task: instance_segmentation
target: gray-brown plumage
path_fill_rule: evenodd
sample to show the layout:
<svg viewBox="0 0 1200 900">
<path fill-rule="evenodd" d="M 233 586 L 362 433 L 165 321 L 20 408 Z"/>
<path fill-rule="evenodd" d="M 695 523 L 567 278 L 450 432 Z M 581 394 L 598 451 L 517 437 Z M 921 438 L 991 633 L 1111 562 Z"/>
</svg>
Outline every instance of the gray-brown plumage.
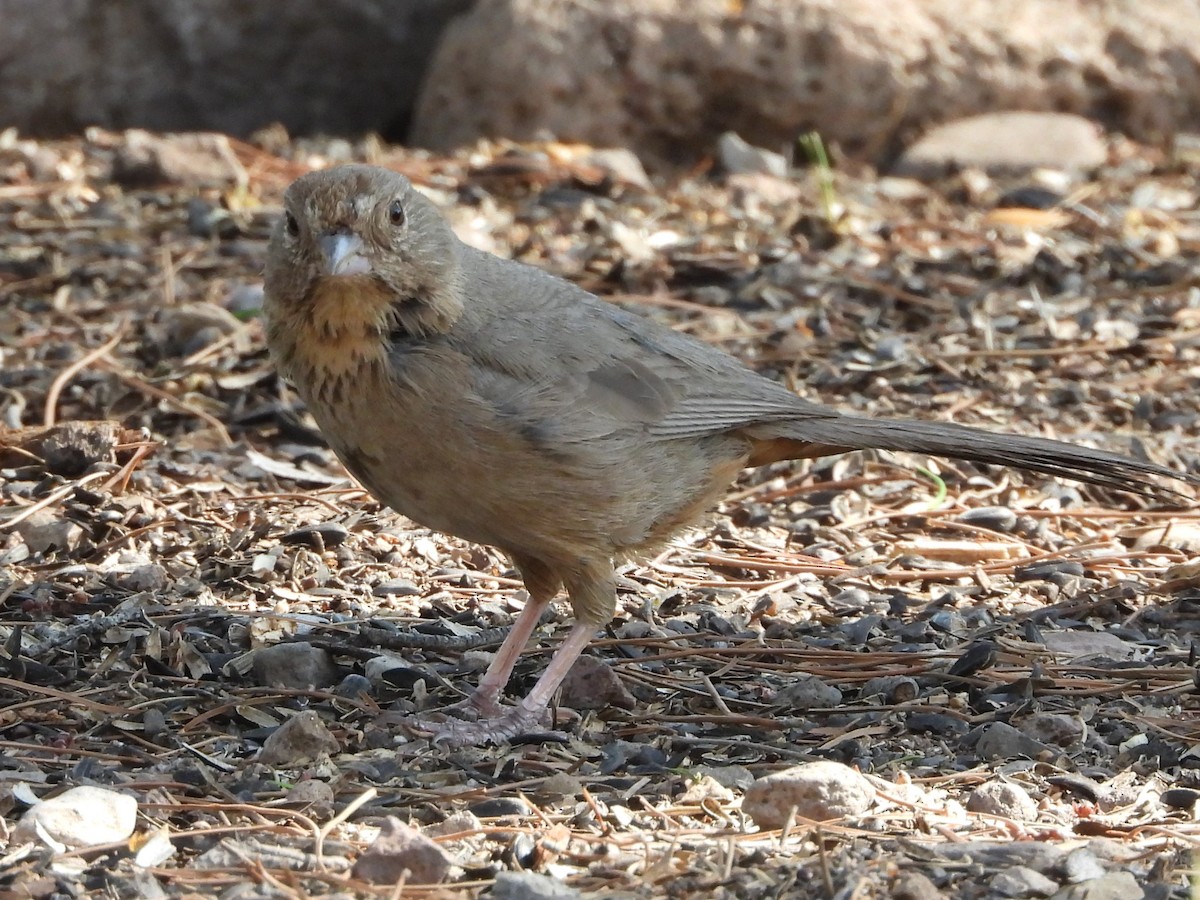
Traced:
<svg viewBox="0 0 1200 900">
<path fill-rule="evenodd" d="M 295 385 L 340 460 L 378 499 L 423 525 L 504 550 L 520 571 L 532 598 L 470 701 L 480 720 L 446 724 L 439 735 L 454 744 L 506 739 L 534 726 L 577 654 L 615 611 L 614 560 L 646 553 L 712 507 L 742 467 L 864 448 L 909 451 L 1019 467 L 1140 492 L 1150 491 L 1145 474 L 1198 480 L 1151 463 L 1045 439 L 992 433 L 938 422 L 880 420 L 848 415 L 808 402 L 715 348 L 613 306 L 546 272 L 475 250 L 459 241 L 434 206 L 397 173 L 369 166 L 346 166 L 302 176 L 287 191 L 284 214 L 273 236 L 266 269 L 267 340 L 281 373 Z M 542 610 L 562 586 L 567 592 L 578 622 L 529 697 L 505 711 L 498 697 Z"/>
</svg>

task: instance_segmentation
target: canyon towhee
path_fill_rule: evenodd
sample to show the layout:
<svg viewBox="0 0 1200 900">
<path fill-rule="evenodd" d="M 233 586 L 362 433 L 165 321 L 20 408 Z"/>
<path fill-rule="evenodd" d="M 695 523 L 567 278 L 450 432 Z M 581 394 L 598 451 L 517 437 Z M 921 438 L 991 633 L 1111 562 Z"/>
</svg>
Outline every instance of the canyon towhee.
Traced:
<svg viewBox="0 0 1200 900">
<path fill-rule="evenodd" d="M 992 433 L 940 422 L 884 420 L 848 415 L 806 401 L 715 348 L 614 306 L 541 270 L 478 251 L 459 241 L 434 205 L 397 172 L 352 164 L 303 176 L 287 190 L 284 213 L 271 239 L 265 279 L 266 338 L 279 370 L 298 390 L 339 459 L 378 499 L 425 526 L 504 550 L 521 574 L 531 597 L 468 703 L 476 721 L 452 720 L 434 728 L 451 745 L 505 740 L 537 726 L 553 694 L 584 646 L 616 610 L 614 560 L 645 555 L 711 508 L 743 467 L 867 448 L 910 451 L 1023 468 L 1145 493 L 1156 491 L 1144 474 L 1199 480 L 1152 463 L 1045 439 Z M 530 693 L 514 707 L 501 708 L 498 698 L 541 613 L 564 586 L 577 621 Z"/>
</svg>

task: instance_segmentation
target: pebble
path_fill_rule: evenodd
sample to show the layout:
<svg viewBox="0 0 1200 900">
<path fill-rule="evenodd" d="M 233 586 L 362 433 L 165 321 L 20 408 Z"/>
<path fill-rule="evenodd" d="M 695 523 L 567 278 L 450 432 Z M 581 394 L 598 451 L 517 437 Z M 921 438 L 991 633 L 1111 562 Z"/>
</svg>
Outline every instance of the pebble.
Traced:
<svg viewBox="0 0 1200 900">
<path fill-rule="evenodd" d="M 760 778 L 746 792 L 741 809 L 763 830 L 781 828 L 786 822 L 794 806 L 796 818 L 816 821 L 835 819 L 854 819 L 871 808 L 876 794 L 868 781 L 857 771 L 843 764 L 829 761 L 818 761 L 795 766 Z"/>
<path fill-rule="evenodd" d="M 376 585 L 372 590 L 373 595 L 381 597 L 390 596 L 404 596 L 421 594 L 421 589 L 415 582 L 408 579 L 393 579 Z"/>
<path fill-rule="evenodd" d="M 997 816 L 1023 822 L 1035 821 L 1038 816 L 1038 806 L 1021 787 L 1010 782 L 996 779 L 986 782 L 973 790 L 967 800 L 966 807 L 969 811 Z"/>
<path fill-rule="evenodd" d="M 297 544 L 306 546 L 321 552 L 327 548 L 338 546 L 346 541 L 350 533 L 344 526 L 335 522 L 323 522 L 301 527 L 285 534 L 279 539 L 282 544 Z"/>
<path fill-rule="evenodd" d="M 582 897 L 580 891 L 550 876 L 526 871 L 519 872 L 504 871 L 497 874 L 494 884 L 488 896 L 494 900 L 575 900 Z"/>
<path fill-rule="evenodd" d="M 984 528 L 1000 533 L 1008 533 L 1013 531 L 1017 525 L 1018 517 L 1014 511 L 1006 507 L 990 506 L 970 509 L 956 518 L 958 522 Z"/>
<path fill-rule="evenodd" d="M 515 816 L 521 817 L 530 815 L 532 811 L 528 803 L 519 797 L 497 797 L 481 801 L 470 806 L 468 812 L 481 819 Z"/>
<path fill-rule="evenodd" d="M 1114 871 L 1097 878 L 1068 886 L 1054 895 L 1054 900 L 1142 900 L 1146 895 L 1133 873 L 1126 871 Z"/>
<path fill-rule="evenodd" d="M 758 173 L 782 178 L 788 174 L 788 163 L 783 155 L 751 145 L 734 132 L 724 132 L 717 141 L 717 158 L 723 170 L 729 174 Z"/>
<path fill-rule="evenodd" d="M 636 705 L 635 699 L 607 663 L 588 654 L 578 657 L 561 685 L 561 701 L 563 706 L 577 710 L 598 710 L 614 707 L 632 710 Z"/>
<path fill-rule="evenodd" d="M 482 823 L 477 816 L 468 811 L 453 812 L 443 821 L 424 828 L 424 833 L 431 837 L 436 837 L 467 832 L 474 832 L 482 830 Z"/>
<path fill-rule="evenodd" d="M 77 548 L 84 534 L 82 527 L 73 521 L 59 517 L 48 511 L 42 510 L 31 515 L 17 525 L 16 529 L 31 552 L 37 554 L 45 554 L 52 551 L 71 552 Z"/>
<path fill-rule="evenodd" d="M 976 744 L 976 752 L 982 759 L 994 759 L 1011 760 L 1023 758 L 1036 759 L 1050 749 L 1046 745 L 1027 736 L 1014 727 L 1005 723 L 995 722 L 985 727 Z"/>
<path fill-rule="evenodd" d="M 1114 660 L 1124 660 L 1134 657 L 1135 647 L 1115 635 L 1105 632 L 1073 631 L 1059 631 L 1057 632 L 1043 632 L 1043 642 L 1046 648 L 1057 656 L 1078 659 L 1085 657 L 1101 657 Z"/>
<path fill-rule="evenodd" d="M 827 683 L 817 676 L 806 675 L 798 677 L 791 683 L 779 689 L 772 699 L 772 706 L 787 710 L 830 709 L 837 707 L 842 701 L 843 696 L 841 691 L 836 687 Z"/>
<path fill-rule="evenodd" d="M 592 150 L 583 157 L 581 162 L 602 169 L 616 181 L 645 190 L 651 190 L 653 186 L 640 159 L 633 151 L 626 148 L 598 148 Z"/>
<path fill-rule="evenodd" d="M 306 811 L 319 817 L 323 817 L 332 812 L 335 798 L 334 790 L 326 782 L 313 778 L 308 778 L 298 782 L 286 793 L 285 802 L 290 806 L 303 807 Z"/>
<path fill-rule="evenodd" d="M 1160 797 L 1161 802 L 1168 807 L 1176 809 L 1193 809 L 1200 798 L 1200 792 L 1187 788 L 1171 788 L 1164 791 Z"/>
<path fill-rule="evenodd" d="M 1031 738 L 1042 743 L 1067 748 L 1078 746 L 1086 737 L 1087 729 L 1083 719 L 1078 715 L 1059 713 L 1038 712 L 1021 721 L 1018 726 L 1022 732 Z"/>
<path fill-rule="evenodd" d="M 257 760 L 265 765 L 283 768 L 295 767 L 314 761 L 323 755 L 334 754 L 341 747 L 315 711 L 307 710 L 291 718 L 277 729 L 266 739 Z"/>
<path fill-rule="evenodd" d="M 136 567 L 127 572 L 118 574 L 113 578 L 114 582 L 119 588 L 134 593 L 163 591 L 169 585 L 169 578 L 166 569 L 158 564 L 149 564 Z"/>
<path fill-rule="evenodd" d="M 1033 869 L 1017 865 L 999 872 L 991 879 L 990 886 L 999 896 L 1011 898 L 1025 898 L 1048 897 L 1058 891 L 1058 883 Z"/>
<path fill-rule="evenodd" d="M 94 786 L 78 786 L 38 803 L 25 812 L 15 827 L 12 836 L 14 846 L 26 841 L 41 840 L 42 833 L 59 844 L 74 848 L 123 842 L 133 834 L 136 824 L 138 802 L 133 796 L 108 789 Z"/>
<path fill-rule="evenodd" d="M 389 816 L 384 822 L 377 838 L 356 861 L 352 869 L 353 877 L 375 884 L 396 885 L 403 875 L 407 884 L 435 884 L 444 881 L 449 873 L 450 860 L 438 844 L 415 828 Z"/>
<path fill-rule="evenodd" d="M 978 169 L 991 174 L 1028 172 L 1041 168 L 1083 173 L 1099 167 L 1107 160 L 1107 148 L 1100 129 L 1095 123 L 1078 115 L 1050 112 L 1007 111 L 977 115 L 952 121 L 933 128 L 903 152 L 894 169 L 894 174 L 915 178 L 934 179 L 960 168 Z"/>
<path fill-rule="evenodd" d="M 305 642 L 287 642 L 259 648 L 253 654 L 253 671 L 256 680 L 261 686 L 301 690 L 327 687 L 338 683 L 340 672 L 330 653 Z"/>
<path fill-rule="evenodd" d="M 945 896 L 927 876 L 916 870 L 900 873 L 893 883 L 889 896 L 890 900 L 940 900 Z"/>
</svg>

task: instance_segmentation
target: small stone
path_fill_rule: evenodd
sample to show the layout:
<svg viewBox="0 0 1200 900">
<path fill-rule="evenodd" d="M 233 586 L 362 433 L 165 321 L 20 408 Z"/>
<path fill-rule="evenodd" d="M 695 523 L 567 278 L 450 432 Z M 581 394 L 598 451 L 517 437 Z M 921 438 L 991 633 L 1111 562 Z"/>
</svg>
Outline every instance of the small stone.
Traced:
<svg viewBox="0 0 1200 900">
<path fill-rule="evenodd" d="M 187 356 L 220 339 L 236 332 L 243 326 L 228 310 L 214 304 L 203 302 L 194 302 L 167 309 L 163 312 L 162 321 L 165 329 L 164 348 L 167 353 L 176 356 Z"/>
<path fill-rule="evenodd" d="M 451 814 L 443 821 L 422 829 L 426 835 L 432 837 L 441 837 L 454 834 L 477 832 L 483 829 L 482 823 L 478 817 L 468 811 L 460 811 Z"/>
<path fill-rule="evenodd" d="M 593 656 L 582 655 L 573 664 L 561 687 L 561 703 L 566 707 L 577 710 L 601 710 L 613 707 L 630 710 L 636 706 L 636 701 L 607 663 Z"/>
<path fill-rule="evenodd" d="M 1014 511 L 1006 507 L 990 506 L 970 509 L 957 517 L 957 521 L 1001 533 L 1008 533 L 1013 531 L 1017 525 L 1018 517 Z"/>
<path fill-rule="evenodd" d="M 1027 823 L 1038 818 L 1038 807 L 1029 795 L 1017 785 L 1010 782 L 999 780 L 991 780 L 975 788 L 969 796 L 965 807 L 970 811 L 992 815 Z"/>
<path fill-rule="evenodd" d="M 779 689 L 772 699 L 772 706 L 787 710 L 830 709 L 837 707 L 842 701 L 842 691 L 813 674 L 798 677 L 789 684 Z"/>
<path fill-rule="evenodd" d="M 1164 791 L 1160 797 L 1161 802 L 1168 807 L 1175 809 L 1191 809 L 1195 807 L 1197 800 L 1200 800 L 1200 792 L 1187 788 L 1172 788 Z"/>
<path fill-rule="evenodd" d="M 1065 748 L 1075 747 L 1082 743 L 1087 734 L 1086 725 L 1080 716 L 1061 713 L 1038 712 L 1019 722 L 1018 726 L 1022 732 L 1037 741 Z"/>
<path fill-rule="evenodd" d="M 334 791 L 326 782 L 313 778 L 308 778 L 298 782 L 286 793 L 285 802 L 290 806 L 301 807 L 319 816 L 324 816 L 332 811 L 335 797 Z"/>
<path fill-rule="evenodd" d="M 376 585 L 372 590 L 373 595 L 381 597 L 390 596 L 407 596 L 421 594 L 421 588 L 414 582 L 408 579 L 393 579 Z"/>
<path fill-rule="evenodd" d="M 787 160 L 783 155 L 751 145 L 734 132 L 724 132 L 717 141 L 717 158 L 723 170 L 730 174 L 759 173 L 783 178 L 788 174 Z"/>
<path fill-rule="evenodd" d="M 868 781 L 857 771 L 843 764 L 829 761 L 817 761 L 796 766 L 758 779 L 746 793 L 742 808 L 762 830 L 781 828 L 788 819 L 794 806 L 798 819 L 817 821 L 843 818 L 852 820 L 868 810 L 874 802 L 875 792 Z"/>
<path fill-rule="evenodd" d="M 1118 636 L 1105 632 L 1071 631 L 1043 632 L 1043 642 L 1047 649 L 1058 656 L 1077 660 L 1086 657 L 1100 657 L 1112 660 L 1124 660 L 1133 657 L 1135 653 L 1135 647 Z"/>
<path fill-rule="evenodd" d="M 530 815 L 531 809 L 527 802 L 518 797 L 495 797 L 476 803 L 469 807 L 469 812 L 481 819 L 515 816 L 520 817 Z"/>
<path fill-rule="evenodd" d="M 976 747 L 976 752 L 981 758 L 1007 760 L 1022 759 L 1036 759 L 1042 754 L 1050 750 L 1046 745 L 1023 734 L 1016 728 L 1005 723 L 996 722 L 987 726 L 979 737 Z"/>
<path fill-rule="evenodd" d="M 338 682 L 340 673 L 330 653 L 305 642 L 288 642 L 260 648 L 253 653 L 253 671 L 256 680 L 261 686 L 301 690 L 328 687 Z"/>
<path fill-rule="evenodd" d="M 1033 869 L 1024 866 L 1016 865 L 997 873 L 990 882 L 991 889 L 1002 897 L 1019 898 L 1049 897 L 1058 890 L 1059 884 Z"/>
<path fill-rule="evenodd" d="M 1107 160 L 1107 149 L 1098 125 L 1080 116 L 1064 113 L 1011 111 L 984 114 L 956 120 L 933 128 L 903 153 L 895 168 L 895 174 L 919 178 L 938 178 L 956 169 L 971 168 L 994 174 L 1027 172 L 1039 168 L 1056 169 L 1082 173 L 1099 167 Z"/>
<path fill-rule="evenodd" d="M 754 783 L 754 777 L 752 773 L 747 767 L 738 765 L 720 766 L 701 765 L 696 767 L 692 770 L 695 775 L 711 778 L 722 786 L 735 789 L 744 792 Z"/>
<path fill-rule="evenodd" d="M 602 169 L 616 181 L 646 190 L 650 190 L 652 185 L 640 159 L 633 151 L 625 148 L 603 148 L 593 150 L 582 158 L 583 163 Z"/>
<path fill-rule="evenodd" d="M 707 801 L 714 801 L 720 804 L 728 803 L 734 799 L 734 792 L 709 776 L 703 776 L 687 785 L 685 790 L 678 798 L 679 803 L 689 805 L 697 805 Z"/>
<path fill-rule="evenodd" d="M 265 765 L 284 768 L 295 767 L 314 761 L 322 756 L 337 752 L 341 747 L 315 711 L 307 710 L 291 718 L 277 729 L 266 739 L 257 760 Z"/>
<path fill-rule="evenodd" d="M 497 874 L 489 896 L 495 900 L 575 900 L 583 896 L 578 890 L 550 876 L 526 871 L 519 872 L 503 871 Z"/>
<path fill-rule="evenodd" d="M 1143 900 L 1145 893 L 1134 874 L 1128 871 L 1114 871 L 1100 877 L 1068 886 L 1054 895 L 1055 900 Z"/>
<path fill-rule="evenodd" d="M 135 593 L 163 591 L 169 583 L 169 579 L 166 569 L 157 563 L 138 566 L 127 572 L 117 575 L 114 580 L 117 586 L 125 590 Z"/>
<path fill-rule="evenodd" d="M 327 548 L 339 546 L 349 537 L 350 531 L 340 524 L 335 522 L 324 522 L 302 527 L 283 535 L 279 540 L 284 544 L 298 544 L 308 546 L 317 551 L 322 551 Z"/>
<path fill-rule="evenodd" d="M 231 289 L 224 299 L 224 308 L 240 321 L 252 318 L 262 312 L 264 289 L 261 283 L 252 284 L 240 284 Z"/>
<path fill-rule="evenodd" d="M 27 841 L 42 841 L 42 834 L 66 847 L 82 847 L 123 842 L 132 835 L 136 826 L 138 803 L 133 796 L 108 789 L 92 786 L 78 786 L 40 802 L 26 811 L 17 824 L 12 835 L 14 845 Z"/>
<path fill-rule="evenodd" d="M 396 885 L 404 876 L 406 884 L 435 884 L 444 881 L 449 872 L 450 861 L 439 845 L 416 829 L 390 816 L 384 822 L 378 837 L 356 861 L 352 870 L 353 877 L 375 884 Z"/>
<path fill-rule="evenodd" d="M 33 514 L 17 525 L 16 529 L 31 552 L 45 554 L 52 551 L 61 552 L 71 552 L 79 545 L 84 533 L 82 527 L 69 519 L 61 518 L 46 510 L 42 510 Z"/>
<path fill-rule="evenodd" d="M 928 877 L 919 871 L 908 871 L 899 875 L 893 883 L 890 895 L 891 900 L 940 900 L 945 896 Z"/>
</svg>

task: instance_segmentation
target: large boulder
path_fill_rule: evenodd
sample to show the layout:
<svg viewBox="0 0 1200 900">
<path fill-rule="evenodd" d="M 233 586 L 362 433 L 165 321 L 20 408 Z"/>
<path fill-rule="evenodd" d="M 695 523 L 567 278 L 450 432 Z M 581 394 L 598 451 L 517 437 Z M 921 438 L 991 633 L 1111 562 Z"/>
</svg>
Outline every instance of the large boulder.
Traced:
<svg viewBox="0 0 1200 900">
<path fill-rule="evenodd" d="M 88 125 L 166 130 L 218 130 L 241 135 L 277 120 L 296 132 L 358 133 L 373 130 L 398 135 L 405 129 L 424 66 L 447 19 L 470 6 L 471 0 L 324 0 L 320 2 L 265 2 L 257 0 L 0 0 L 0 127 L 15 126 L 34 135 L 67 133 Z"/>
<path fill-rule="evenodd" d="M 799 133 L 813 128 L 848 152 L 878 161 L 889 157 L 926 125 L 981 112 L 1010 109 L 1073 112 L 1141 138 L 1156 138 L 1200 123 L 1200 5 L 1172 0 L 1096 0 L 1084 4 L 1049 0 L 728 0 L 489 0 L 450 24 L 431 64 L 415 112 L 411 137 L 417 143 L 442 150 L 486 136 L 528 139 L 547 134 L 594 144 L 631 146 L 651 165 L 690 163 L 713 149 L 718 136 L 729 129 L 770 150 L 788 148 Z"/>
</svg>

